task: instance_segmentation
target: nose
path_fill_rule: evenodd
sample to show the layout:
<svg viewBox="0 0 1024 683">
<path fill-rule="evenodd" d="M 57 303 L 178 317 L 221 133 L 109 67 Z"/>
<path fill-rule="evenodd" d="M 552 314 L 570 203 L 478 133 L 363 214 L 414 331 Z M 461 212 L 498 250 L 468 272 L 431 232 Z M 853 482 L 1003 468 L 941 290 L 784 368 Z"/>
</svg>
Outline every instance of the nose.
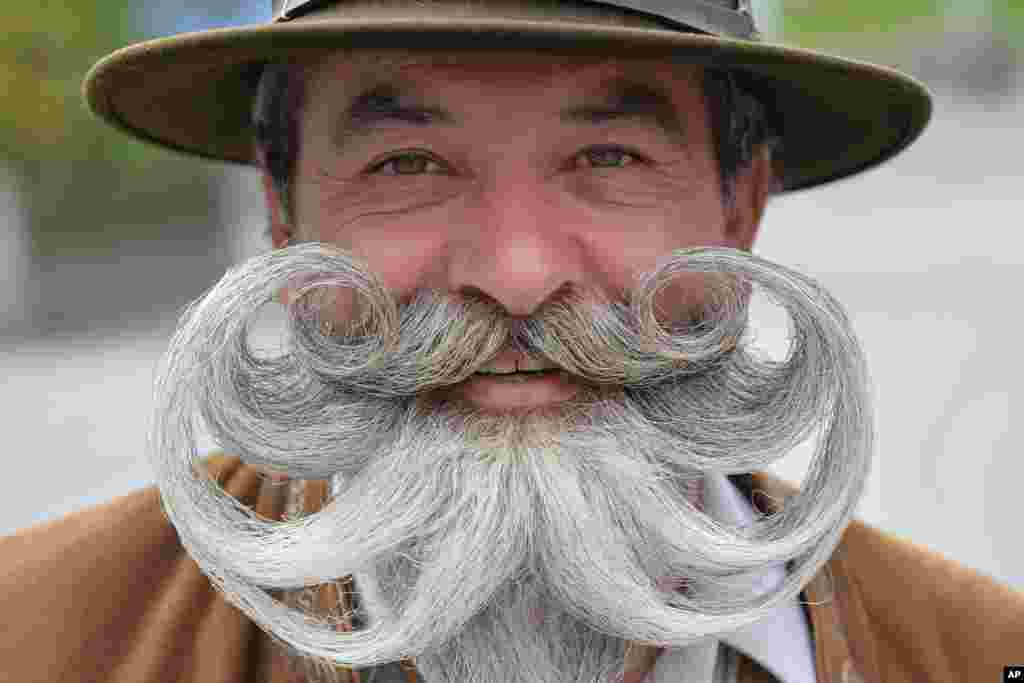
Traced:
<svg viewBox="0 0 1024 683">
<path fill-rule="evenodd" d="M 467 213 L 467 229 L 454 238 L 449 256 L 448 281 L 449 290 L 464 295 L 486 296 L 501 304 L 511 317 L 534 316 L 539 307 L 560 289 L 571 283 L 582 285 L 584 276 L 584 245 L 568 218 L 568 209 L 559 205 L 557 193 L 537 182 L 519 179 L 515 181 L 506 179 L 503 185 L 497 183 L 479 194 L 479 198 Z"/>
</svg>

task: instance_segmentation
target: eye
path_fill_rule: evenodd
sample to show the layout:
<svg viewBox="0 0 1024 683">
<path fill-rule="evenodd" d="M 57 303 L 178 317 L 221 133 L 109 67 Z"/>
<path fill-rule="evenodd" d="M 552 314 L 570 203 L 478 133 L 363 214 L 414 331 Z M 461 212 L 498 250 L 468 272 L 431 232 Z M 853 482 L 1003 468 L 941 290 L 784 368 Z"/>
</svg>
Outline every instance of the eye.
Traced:
<svg viewBox="0 0 1024 683">
<path fill-rule="evenodd" d="M 442 168 L 441 164 L 425 154 L 417 152 L 406 152 L 388 158 L 371 166 L 367 172 L 374 175 L 385 169 L 391 169 L 389 173 L 384 171 L 383 175 L 416 175 L 424 173 L 435 173 Z"/>
<path fill-rule="evenodd" d="M 587 159 L 590 167 L 603 168 L 621 168 L 638 161 L 642 163 L 646 161 L 646 158 L 625 148 L 617 146 L 593 146 L 583 151 L 576 159 Z"/>
</svg>

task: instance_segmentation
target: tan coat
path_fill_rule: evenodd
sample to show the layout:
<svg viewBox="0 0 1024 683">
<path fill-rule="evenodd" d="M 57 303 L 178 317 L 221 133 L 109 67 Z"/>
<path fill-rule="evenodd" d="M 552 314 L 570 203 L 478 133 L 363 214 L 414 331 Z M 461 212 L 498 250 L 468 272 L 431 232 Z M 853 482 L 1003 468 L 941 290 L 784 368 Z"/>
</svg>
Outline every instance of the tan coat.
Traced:
<svg viewBox="0 0 1024 683">
<path fill-rule="evenodd" d="M 0 539 L 0 682 L 92 683 L 102 681 L 121 683 L 290 683 L 303 678 L 289 671 L 286 657 L 252 621 L 220 596 L 186 553 L 161 509 L 157 487 L 150 487 Z M 856 521 L 847 530 L 833 557 L 802 593 L 813 632 L 818 683 L 999 682 L 1004 665 L 1024 662 L 1024 594 L 928 549 Z M 217 453 L 206 462 L 227 492 L 268 518 L 281 518 L 284 487 L 262 483 L 256 469 Z M 796 493 L 794 485 L 762 472 L 752 475 L 753 502 L 764 513 L 778 510 L 775 502 Z M 627 671 L 650 671 L 658 651 L 636 646 L 627 657 Z M 750 659 L 741 657 L 740 682 L 769 682 L 775 679 Z M 307 488 L 306 510 L 319 509 L 326 491 L 325 481 Z M 414 666 L 407 666 L 408 681 L 416 681 Z M 331 591 L 320 592 L 326 606 Z"/>
</svg>

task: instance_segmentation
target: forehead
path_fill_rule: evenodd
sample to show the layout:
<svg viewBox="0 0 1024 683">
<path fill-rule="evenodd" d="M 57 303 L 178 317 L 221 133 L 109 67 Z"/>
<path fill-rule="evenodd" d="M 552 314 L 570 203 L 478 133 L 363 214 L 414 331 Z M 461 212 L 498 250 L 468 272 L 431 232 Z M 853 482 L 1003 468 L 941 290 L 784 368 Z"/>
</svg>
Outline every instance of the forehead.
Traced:
<svg viewBox="0 0 1024 683">
<path fill-rule="evenodd" d="M 663 91 L 682 109 L 690 109 L 701 104 L 701 67 L 693 64 L 667 62 L 663 60 L 612 58 L 595 56 L 509 51 L 445 53 L 422 51 L 381 50 L 353 52 L 339 51 L 304 64 L 308 96 L 335 101 L 351 98 L 378 84 L 394 82 L 415 85 L 425 91 L 459 91 L 472 98 L 475 85 L 481 94 L 495 92 L 493 86 L 518 92 L 533 91 L 543 98 L 557 92 L 567 100 L 590 92 L 618 78 L 644 84 Z"/>
</svg>

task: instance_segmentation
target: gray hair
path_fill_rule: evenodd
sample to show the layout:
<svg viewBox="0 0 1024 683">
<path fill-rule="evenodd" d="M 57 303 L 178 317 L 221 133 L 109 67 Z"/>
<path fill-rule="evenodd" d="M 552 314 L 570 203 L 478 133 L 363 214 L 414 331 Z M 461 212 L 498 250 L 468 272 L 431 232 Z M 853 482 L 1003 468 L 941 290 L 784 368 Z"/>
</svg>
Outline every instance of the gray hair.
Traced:
<svg viewBox="0 0 1024 683">
<path fill-rule="evenodd" d="M 753 92 L 757 87 L 757 79 L 749 74 L 729 69 L 705 68 L 702 73 L 702 82 L 719 168 L 721 193 L 725 207 L 731 209 L 735 200 L 735 181 L 740 172 L 746 169 L 762 147 L 767 147 L 773 158 L 781 144 L 781 138 L 771 112 Z M 288 63 L 270 63 L 264 69 L 258 84 L 253 113 L 253 120 L 260 163 L 268 172 L 287 217 L 292 219 L 291 182 L 299 148 L 298 120 L 305 94 L 305 82 L 300 68 Z M 772 191 L 778 191 L 777 177 Z"/>
<path fill-rule="evenodd" d="M 261 254 L 233 269 L 184 315 L 158 371 L 148 452 L 165 511 L 189 554 L 218 591 L 297 660 L 359 669 L 412 656 L 424 680 L 434 683 L 590 683 L 619 679 L 629 640 L 675 648 L 708 643 L 757 621 L 796 597 L 832 556 L 865 490 L 874 446 L 872 390 L 862 349 L 845 310 L 819 283 L 789 268 L 732 248 L 675 249 L 620 297 L 606 297 L 598 287 L 575 287 L 527 319 L 512 318 L 487 299 L 422 289 L 409 303 L 395 301 L 377 275 L 348 251 L 317 243 L 303 243 Z M 244 507 L 201 468 L 195 438 L 198 425 L 245 463 L 296 479 L 330 479 L 332 500 L 316 514 L 279 522 Z M 509 415 L 482 410 L 449 391 L 512 345 L 555 366 L 578 381 L 579 393 L 563 403 Z M 779 512 L 741 525 L 703 513 L 699 491 L 716 477 L 759 470 L 783 457 L 817 431 L 817 446 L 800 489 Z M 756 286 L 788 313 L 792 345 L 781 363 L 752 348 L 746 299 Z M 339 633 L 352 609 L 313 616 L 278 599 L 273 591 L 305 590 L 351 576 L 357 589 L 362 627 Z M 659 292 L 684 275 L 705 275 L 702 324 L 666 329 L 655 314 Z M 250 324 L 276 292 L 287 285 L 299 288 L 290 309 L 288 350 L 278 356 L 248 343 Z M 766 568 L 786 565 L 786 578 L 771 588 L 757 578 Z M 330 300 L 343 294 L 362 305 L 339 310 Z M 333 330 L 336 315 L 357 325 L 340 333 Z"/>
</svg>

